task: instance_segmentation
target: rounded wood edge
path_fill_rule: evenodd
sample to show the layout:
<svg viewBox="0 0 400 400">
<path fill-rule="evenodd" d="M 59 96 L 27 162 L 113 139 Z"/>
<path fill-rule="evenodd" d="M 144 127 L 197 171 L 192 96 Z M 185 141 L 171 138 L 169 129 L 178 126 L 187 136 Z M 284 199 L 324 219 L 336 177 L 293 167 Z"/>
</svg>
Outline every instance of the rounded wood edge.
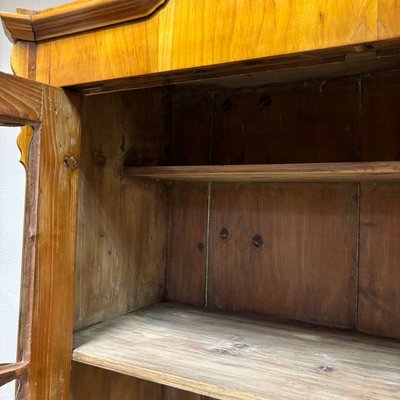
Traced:
<svg viewBox="0 0 400 400">
<path fill-rule="evenodd" d="M 18 41 L 13 47 L 11 52 L 10 63 L 14 75 L 25 78 L 35 79 L 34 75 L 36 63 L 35 60 L 36 53 L 35 44 L 31 42 Z M 29 159 L 29 151 L 30 145 L 33 135 L 33 128 L 26 126 L 21 128 L 20 132 L 17 138 L 17 145 L 20 151 L 21 156 L 20 158 L 20 162 L 24 167 L 27 172 L 27 168 Z"/>
<path fill-rule="evenodd" d="M 17 145 L 20 151 L 21 155 L 20 159 L 20 163 L 24 166 L 25 170 L 27 170 L 29 154 L 30 143 L 31 143 L 33 135 L 33 130 L 31 127 L 25 126 L 27 127 L 22 127 L 20 132 L 17 138 Z"/>
<path fill-rule="evenodd" d="M 149 17 L 161 7 L 166 4 L 168 0 L 82 0 L 70 3 L 38 12 L 12 13 L 0 12 L 0 18 L 2 19 L 6 33 L 11 40 L 16 41 L 20 40 L 27 41 L 41 41 L 89 31 L 91 30 L 128 22 Z"/>
</svg>

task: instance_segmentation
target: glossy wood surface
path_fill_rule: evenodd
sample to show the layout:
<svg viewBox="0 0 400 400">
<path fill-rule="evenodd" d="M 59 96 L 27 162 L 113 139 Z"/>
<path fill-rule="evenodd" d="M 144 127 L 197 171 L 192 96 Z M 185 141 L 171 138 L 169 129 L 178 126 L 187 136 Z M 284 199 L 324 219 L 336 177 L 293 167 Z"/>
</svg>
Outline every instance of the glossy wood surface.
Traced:
<svg viewBox="0 0 400 400">
<path fill-rule="evenodd" d="M 26 80 L 0 72 L 0 124 L 15 125 L 30 125 L 39 123 L 41 120 L 42 100 L 43 92 L 43 85 L 35 82 Z"/>
<path fill-rule="evenodd" d="M 11 39 L 14 40 L 41 41 L 77 33 L 144 18 L 151 14 L 166 2 L 166 0 L 79 0 L 67 4 L 37 12 L 32 12 L 31 15 L 25 15 L 9 13 L 0 13 L 0 17 L 3 21 L 6 29 Z"/>
<path fill-rule="evenodd" d="M 225 400 L 315 399 L 334 400 L 366 399 L 383 400 L 400 398 L 400 344 L 389 340 L 377 339 L 356 334 L 268 322 L 252 318 L 214 313 L 190 307 L 164 303 L 87 329 L 77 334 L 75 340 L 74 360 L 140 378 L 149 380 Z"/>
<path fill-rule="evenodd" d="M 249 2 L 241 0 L 224 1 L 170 0 L 164 8 L 150 18 L 136 23 L 54 40 L 40 44 L 38 50 L 40 59 L 42 53 L 52 53 L 52 59 L 48 65 L 40 65 L 40 69 L 49 68 L 49 83 L 59 86 L 71 85 L 187 69 L 192 69 L 241 61 L 246 61 L 329 48 L 396 38 L 395 22 L 385 24 L 387 29 L 378 33 L 379 10 L 390 0 L 327 1 L 323 3 L 311 3 L 306 0 L 299 0 L 267 2 L 260 0 Z M 91 55 L 83 60 L 81 54 Z M 389 13 L 385 17 L 392 21 Z"/>
</svg>

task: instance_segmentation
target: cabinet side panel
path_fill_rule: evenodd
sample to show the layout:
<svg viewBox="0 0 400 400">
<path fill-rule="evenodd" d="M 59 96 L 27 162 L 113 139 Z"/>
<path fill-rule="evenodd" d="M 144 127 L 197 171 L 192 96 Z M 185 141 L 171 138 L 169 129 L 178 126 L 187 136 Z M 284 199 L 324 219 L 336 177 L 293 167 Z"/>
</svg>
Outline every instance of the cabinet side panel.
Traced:
<svg viewBox="0 0 400 400">
<path fill-rule="evenodd" d="M 361 184 L 360 213 L 360 270 L 358 330 L 365 332 L 396 338 L 400 338 L 400 248 L 399 244 L 400 238 L 400 184 L 395 184 Z"/>
<path fill-rule="evenodd" d="M 211 193 L 210 255 L 208 294 L 209 306 L 221 309 L 248 312 L 339 327 L 354 327 L 355 320 L 358 207 L 358 190 L 356 184 L 218 184 L 213 186 Z"/>
<path fill-rule="evenodd" d="M 162 164 L 165 154 L 163 103 L 161 90 L 144 91 L 87 98 L 85 104 L 84 136 L 82 162 L 77 261 L 75 315 L 75 328 L 83 327 L 136 309 L 161 300 L 163 295 L 166 265 L 166 242 L 168 223 L 167 190 L 164 184 L 127 179 L 121 175 L 122 165 L 128 160 L 136 164 Z"/>
<path fill-rule="evenodd" d="M 39 213 L 38 217 L 39 225 L 37 241 L 34 299 L 32 330 L 32 346 L 29 388 L 27 398 L 35 400 L 67 399 L 70 383 L 70 369 L 72 342 L 74 273 L 76 249 L 77 214 L 79 169 L 76 168 L 80 158 L 80 96 L 74 93 L 67 93 L 61 90 L 47 87 L 43 97 L 43 121 L 40 132 Z"/>
</svg>

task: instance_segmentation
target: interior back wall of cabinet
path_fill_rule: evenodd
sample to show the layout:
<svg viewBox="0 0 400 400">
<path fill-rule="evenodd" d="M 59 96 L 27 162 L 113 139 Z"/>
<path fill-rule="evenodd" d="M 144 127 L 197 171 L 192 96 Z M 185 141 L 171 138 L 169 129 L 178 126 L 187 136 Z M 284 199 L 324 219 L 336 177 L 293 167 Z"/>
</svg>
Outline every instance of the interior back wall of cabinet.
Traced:
<svg viewBox="0 0 400 400">
<path fill-rule="evenodd" d="M 398 72 L 388 72 L 374 75 L 313 81 L 265 87 L 236 89 L 185 85 L 87 97 L 83 135 L 82 170 L 76 284 L 76 328 L 86 326 L 167 298 L 187 303 L 308 321 L 326 325 L 360 329 L 368 332 L 400 337 L 398 292 L 400 288 L 399 270 L 394 260 L 396 238 L 400 235 L 399 225 L 389 219 L 400 213 L 398 202 L 391 202 L 391 217 L 385 211 L 385 198 L 396 198 L 400 185 L 316 184 L 169 184 L 128 178 L 121 175 L 122 165 L 185 165 L 400 160 L 399 114 L 400 80 Z"/>
</svg>

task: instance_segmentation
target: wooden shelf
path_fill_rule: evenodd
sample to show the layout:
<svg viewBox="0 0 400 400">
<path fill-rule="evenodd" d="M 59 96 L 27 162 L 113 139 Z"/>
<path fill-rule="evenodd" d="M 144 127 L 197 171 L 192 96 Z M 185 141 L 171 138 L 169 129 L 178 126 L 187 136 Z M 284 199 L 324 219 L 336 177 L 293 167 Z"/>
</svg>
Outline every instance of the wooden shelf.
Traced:
<svg viewBox="0 0 400 400">
<path fill-rule="evenodd" d="M 138 312 L 93 326 L 76 334 L 73 358 L 76 361 L 220 399 L 254 400 L 265 399 L 400 399 L 400 342 L 374 338 L 358 334 L 311 327 L 296 326 L 206 311 L 202 309 L 168 303 L 162 303 Z"/>
<path fill-rule="evenodd" d="M 359 182 L 400 181 L 400 162 L 365 162 L 361 163 L 326 163 L 258 165 L 259 164 L 249 165 L 174 166 L 125 167 L 123 172 L 126 176 L 173 181 L 240 181 L 253 182 L 257 181 L 264 182 Z"/>
</svg>

